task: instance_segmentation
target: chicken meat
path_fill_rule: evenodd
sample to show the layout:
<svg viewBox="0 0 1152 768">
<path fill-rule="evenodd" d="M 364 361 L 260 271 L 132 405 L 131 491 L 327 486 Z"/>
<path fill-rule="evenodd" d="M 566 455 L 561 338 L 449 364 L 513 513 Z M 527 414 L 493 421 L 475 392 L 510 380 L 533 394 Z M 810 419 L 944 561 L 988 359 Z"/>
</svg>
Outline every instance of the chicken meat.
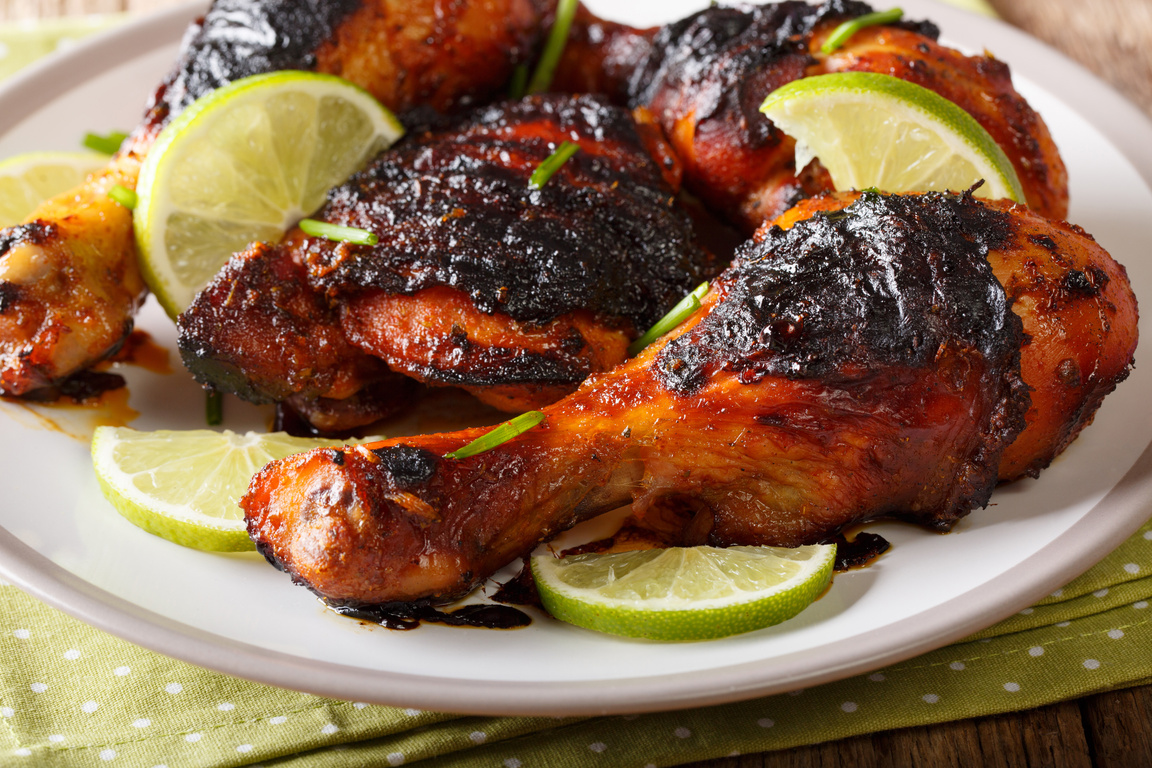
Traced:
<svg viewBox="0 0 1152 768">
<path fill-rule="evenodd" d="M 275 565 L 335 605 L 447 602 L 465 595 L 497 570 L 577 522 L 630 503 L 636 516 L 676 511 L 683 544 L 796 546 L 822 541 L 853 524 L 885 517 L 907 519 L 941 531 L 987 500 L 999 478 L 1037 470 L 1090 420 L 1098 401 L 1127 374 L 1136 342 L 1136 306 L 1123 269 L 1083 231 L 1042 218 L 1023 206 L 979 201 L 969 193 L 893 196 L 870 192 L 815 200 L 741 246 L 733 264 L 714 281 L 701 310 L 630 362 L 586 381 L 577 392 L 544 409 L 544 423 L 486 452 L 460 459 L 445 457 L 485 432 L 482 428 L 340 449 L 318 449 L 270 464 L 255 477 L 241 503 L 256 547 Z M 1045 399 L 1079 398 L 1080 408 L 1033 403 L 1030 390 Z M 1059 333 L 1028 333 L 1059 326 Z"/>
<path fill-rule="evenodd" d="M 443 3 L 432 0 L 218 0 L 188 32 L 179 61 L 154 94 L 142 121 L 105 170 L 90 177 L 82 187 L 53 199 L 32 213 L 26 224 L 0 231 L 0 395 L 23 395 L 52 386 L 114 353 L 133 327 L 133 317 L 147 291 L 137 266 L 130 211 L 106 196 L 115 184 L 133 189 L 142 163 L 160 130 L 195 99 L 224 84 L 251 74 L 288 69 L 311 70 L 339 75 L 363 87 L 397 113 L 423 107 L 449 113 L 484 102 L 504 86 L 515 67 L 534 58 L 554 10 L 555 0 L 477 0 L 465 3 Z"/>
<path fill-rule="evenodd" d="M 829 175 L 818 162 L 797 170 L 794 158 L 795 143 L 758 111 L 765 97 L 779 86 L 804 77 L 837 72 L 872 72 L 896 76 L 929 89 L 962 107 L 984 127 L 1012 161 L 1030 206 L 1048 218 L 1063 219 L 1067 216 L 1068 194 L 1066 169 L 1044 121 L 1013 88 L 1009 67 L 989 54 L 969 56 L 937 43 L 938 29 L 931 22 L 904 22 L 861 29 L 832 53 L 820 50 L 828 35 L 842 22 L 871 12 L 871 7 L 855 0 L 828 0 L 816 6 L 792 0 L 761 5 L 713 6 L 664 27 L 640 30 L 600 19 L 583 10 L 578 17 L 556 77 L 556 87 L 581 92 L 601 92 L 630 107 L 646 109 L 665 132 L 684 169 L 684 186 L 747 234 L 807 196 L 833 189 Z"/>
<path fill-rule="evenodd" d="M 695 244 L 692 221 L 674 204 L 676 171 L 653 162 L 651 148 L 661 155 L 659 131 L 636 125 L 628 112 L 592 96 L 547 95 L 486 107 L 437 128 L 416 131 L 333 192 L 317 217 L 374 233 L 377 245 L 339 243 L 293 231 L 277 246 L 256 245 L 236 257 L 179 318 L 179 344 L 185 364 L 201 382 L 257 402 L 284 401 L 321 430 L 354 427 L 350 419 L 332 417 L 332 407 L 344 415 L 355 412 L 343 403 L 391 369 L 428 384 L 463 388 L 490 405 L 512 412 L 540 407 L 574 390 L 590 373 L 606 370 L 625 360 L 628 345 L 696 285 L 719 272 L 716 260 Z M 541 187 L 530 183 L 536 169 L 566 140 L 580 148 Z"/>
</svg>

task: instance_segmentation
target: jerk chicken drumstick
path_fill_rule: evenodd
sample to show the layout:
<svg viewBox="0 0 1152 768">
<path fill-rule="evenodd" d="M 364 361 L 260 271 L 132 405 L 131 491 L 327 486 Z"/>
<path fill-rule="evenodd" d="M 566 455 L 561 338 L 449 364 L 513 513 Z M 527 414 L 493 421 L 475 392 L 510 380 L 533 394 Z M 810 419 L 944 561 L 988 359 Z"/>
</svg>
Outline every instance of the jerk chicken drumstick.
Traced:
<svg viewBox="0 0 1152 768">
<path fill-rule="evenodd" d="M 893 75 L 932 90 L 969 112 L 1004 150 L 1017 172 L 1029 206 L 1050 219 L 1064 219 L 1068 211 L 1067 171 L 1043 120 L 1013 88 L 1008 66 L 987 54 L 969 57 L 937 43 L 938 30 L 931 22 L 897 23 L 858 30 L 841 48 L 825 54 L 820 47 L 840 22 L 871 12 L 871 6 L 852 0 L 834 0 L 815 6 L 793 0 L 757 6 L 711 7 L 665 27 L 641 30 L 601 20 L 584 11 L 579 14 L 557 72 L 555 86 L 562 90 L 605 93 L 627 106 L 648 110 L 665 132 L 683 168 L 685 188 L 748 234 L 804 197 L 833 189 L 828 173 L 816 162 L 798 173 L 794 161 L 794 142 L 757 112 L 766 95 L 789 82 L 806 76 L 853 71 Z"/>
<path fill-rule="evenodd" d="M 178 319 L 183 362 L 199 381 L 257 402 L 282 402 L 322 432 L 344 430 L 377 420 L 395 405 L 395 399 L 377 397 L 375 383 L 391 369 L 427 383 L 460 386 L 495 407 L 516 411 L 539 408 L 574 390 L 591 373 L 609 369 L 626 359 L 628 344 L 669 310 L 685 293 L 720 270 L 714 259 L 695 245 L 691 222 L 676 205 L 675 167 L 661 169 L 650 157 L 668 154 L 658 129 L 636 126 L 628 112 L 592 96 L 549 95 L 485 107 L 434 130 L 411 130 L 409 137 L 331 193 L 317 218 L 374 232 L 380 243 L 361 246 L 308 237 L 296 228 L 277 246 L 258 244 L 234 258 Z M 565 140 L 581 147 L 542 187 L 529 184 L 535 170 Z"/>
<path fill-rule="evenodd" d="M 740 249 L 732 266 L 716 279 L 698 314 L 625 365 L 590 378 L 577 392 L 544 409 L 544 424 L 486 452 L 463 459 L 443 458 L 485 430 L 390 440 L 356 448 L 318 449 L 273 463 L 257 474 L 242 502 L 252 539 L 269 560 L 333 604 L 354 606 L 449 601 L 467 594 L 499 568 L 580 521 L 631 502 L 636 516 L 670 504 L 681 510 L 683 544 L 796 546 L 825 540 L 849 524 L 894 516 L 943 530 L 987 499 L 999 477 L 1033 469 L 1034 456 L 1049 457 L 1088 422 L 1099 399 L 1127 375 L 1136 342 L 1136 305 L 1122 267 L 1079 229 L 1045 220 L 1021 206 L 952 195 L 892 196 L 864 192 L 809 204 Z M 1076 391 L 1081 408 L 1029 410 L 1029 385 L 1041 393 Z M 1020 440 L 1039 446 L 1013 458 L 1008 452 Z"/>
<path fill-rule="evenodd" d="M 600 21 L 582 10 L 557 82 L 558 89 L 602 91 L 633 108 L 649 133 L 663 129 L 669 141 L 626 135 L 625 118 L 599 102 L 587 102 L 571 119 L 544 118 L 535 107 L 494 107 L 443 131 L 410 137 L 333 194 L 320 219 L 369 230 L 383 240 L 375 247 L 334 246 L 291 232 L 279 246 L 257 245 L 227 267 L 180 319 L 182 357 L 198 381 L 256 402 L 278 402 L 324 433 L 369 423 L 407 401 L 386 374 L 390 368 L 427 383 L 458 385 L 504 411 L 522 411 L 554 402 L 590 373 L 622 362 L 625 344 L 689 288 L 668 275 L 710 277 L 688 249 L 680 226 L 659 200 L 614 214 L 615 199 L 654 186 L 654 172 L 633 155 L 646 150 L 672 170 L 674 192 L 683 158 L 693 191 L 749 229 L 797 193 L 792 143 L 756 111 L 764 94 L 792 79 L 837 68 L 892 71 L 957 99 L 1012 149 L 1034 199 L 1049 213 L 1063 211 L 1067 201 L 1064 168 L 1043 123 L 1012 89 L 1006 68 L 988 57 L 967 58 L 934 42 L 935 28 L 924 23 L 873 31 L 830 57 L 817 50 L 835 24 L 871 10 L 861 3 L 830 2 L 820 6 L 791 2 L 759 8 L 710 8 L 673 25 L 643 32 Z M 542 195 L 528 192 L 527 177 L 550 149 L 569 137 L 583 148 Z M 625 159 L 623 171 L 598 176 L 612 187 L 592 196 L 589 172 L 609 170 L 591 159 Z M 647 315 L 618 305 L 631 294 L 645 298 Z"/>
<path fill-rule="evenodd" d="M 421 106 L 449 112 L 482 101 L 502 87 L 516 64 L 532 60 L 554 4 L 551 0 L 490 0 L 447 4 L 390 0 L 331 0 L 315 5 L 298 0 L 219 0 L 191 35 L 180 62 L 161 86 L 144 121 L 109 168 L 78 192 L 58 198 L 33 214 L 32 224 L 0 232 L 0 394 L 19 395 L 49 388 L 113 353 L 126 336 L 145 290 L 136 268 L 129 213 L 105 196 L 115 183 L 132 187 L 141 162 L 161 126 L 199 95 L 240 76 L 276 69 L 314 69 L 347 77 L 399 112 Z M 968 58 L 937 44 L 931 23 L 903 24 L 859 31 L 844 48 L 829 56 L 818 52 L 821 41 L 837 23 L 872 10 L 861 2 L 832 0 L 816 7 L 792 1 L 760 8 L 713 8 L 658 30 L 633 30 L 580 13 L 554 86 L 559 90 L 609 93 L 621 103 L 641 108 L 665 131 L 678 161 L 684 165 L 688 189 L 749 232 L 805 194 L 830 188 L 826 173 L 812 167 L 796 178 L 792 142 L 755 111 L 770 90 L 801 76 L 839 70 L 884 71 L 917 82 L 960 104 L 988 129 L 1015 164 L 1030 203 L 1047 216 L 1063 217 L 1067 198 L 1065 171 L 1042 121 L 1012 89 L 1006 66 L 988 56 Z M 392 387 L 379 360 L 360 357 L 351 375 L 307 387 L 278 386 L 311 421 L 334 425 L 365 420 L 389 399 Z"/>
<path fill-rule="evenodd" d="M 489 0 L 467 3 L 411 2 L 407 0 L 217 0 L 204 18 L 190 29 L 180 60 L 156 92 L 142 122 L 105 171 L 92 177 L 84 186 L 41 205 L 25 225 L 0 231 L 0 395 L 22 395 L 55 385 L 112 354 L 126 338 L 146 289 L 137 267 L 130 212 L 106 196 L 114 184 L 134 188 L 140 166 L 161 128 L 202 94 L 244 76 L 285 69 L 313 70 L 339 75 L 363 87 L 397 113 L 424 106 L 447 113 L 487 100 L 506 83 L 515 66 L 535 57 L 556 0 Z"/>
</svg>

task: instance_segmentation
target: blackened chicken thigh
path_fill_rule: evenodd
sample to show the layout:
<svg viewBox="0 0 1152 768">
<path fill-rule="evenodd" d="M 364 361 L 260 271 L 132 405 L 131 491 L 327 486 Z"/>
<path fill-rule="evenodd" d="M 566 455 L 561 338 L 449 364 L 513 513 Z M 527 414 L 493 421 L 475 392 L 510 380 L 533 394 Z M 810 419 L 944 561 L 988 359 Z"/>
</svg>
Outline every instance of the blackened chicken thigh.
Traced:
<svg viewBox="0 0 1152 768">
<path fill-rule="evenodd" d="M 339 75 L 368 90 L 384 104 L 400 114 L 416 108 L 457 111 L 485 101 L 504 86 L 515 66 L 535 56 L 554 9 L 555 0 L 485 0 L 447 3 L 431 0 L 217 0 L 187 32 L 180 58 L 153 95 L 142 121 L 105 170 L 92 175 L 82 186 L 48 201 L 33 212 L 25 225 L 0 231 L 0 395 L 21 395 L 50 388 L 108 357 L 125 341 L 147 289 L 138 268 L 131 211 L 107 196 L 114 185 L 134 189 L 141 165 L 161 129 L 194 100 L 220 86 L 249 75 L 280 70 L 310 70 Z"/>
<path fill-rule="evenodd" d="M 733 265 L 715 280 L 699 312 L 637 357 L 612 371 L 591 377 L 577 392 L 546 408 L 544 423 L 486 452 L 460 459 L 446 458 L 485 430 L 395 439 L 353 448 L 316 450 L 270 464 L 256 476 L 242 502 L 252 539 L 270 561 L 332 603 L 357 605 L 448 601 L 465 595 L 496 570 L 579 521 L 629 503 L 638 517 L 679 508 L 681 544 L 794 546 L 819 542 L 856 523 L 893 516 L 945 531 L 969 511 L 986 504 L 999 477 L 1036 469 L 1033 458 L 1054 455 L 1084 425 L 1101 397 L 1126 375 L 1136 343 L 1136 305 L 1123 270 L 1083 231 L 1049 222 L 1022 206 L 977 201 L 970 195 L 863 195 L 838 196 L 793 213 L 741 248 Z M 1029 381 L 1038 393 L 1053 383 L 1067 395 L 1069 348 L 1085 385 L 1076 390 L 1085 407 L 1032 410 Z M 1025 329 L 1062 320 L 1046 311 L 1043 297 L 1102 315 L 1099 321 L 1029 338 Z M 1023 437 L 1035 448 L 1013 457 L 1007 452 Z"/>
<path fill-rule="evenodd" d="M 966 56 L 937 42 L 938 29 L 931 22 L 903 22 L 858 30 L 843 46 L 827 54 L 820 49 L 830 33 L 842 22 L 870 12 L 872 7 L 854 0 L 831 0 L 815 5 L 789 0 L 761 5 L 713 6 L 667 26 L 641 30 L 598 19 L 585 11 L 579 15 L 555 82 L 557 89 L 602 92 L 631 107 L 645 109 L 663 129 L 684 168 L 684 186 L 748 234 L 805 197 L 832 190 L 831 178 L 818 162 L 798 170 L 794 163 L 794 142 L 759 112 L 760 103 L 775 89 L 799 78 L 837 72 L 872 72 L 895 76 L 932 90 L 966 110 L 988 131 L 1014 165 L 1029 205 L 1048 218 L 1063 219 L 1068 211 L 1067 172 L 1045 123 L 1013 88 L 1008 66 L 989 54 Z"/>
<path fill-rule="evenodd" d="M 289 401 L 318 427 L 336 427 L 322 411 L 395 371 L 432 385 L 460 386 L 493 406 L 512 411 L 540 407 L 574 390 L 586 376 L 623 362 L 628 344 L 698 284 L 718 271 L 715 261 L 695 244 L 691 222 L 675 204 L 675 168 L 656 164 L 648 148 L 661 152 L 659 133 L 636 124 L 628 113 L 597 98 L 551 95 L 487 107 L 445 125 L 416 131 L 332 193 L 317 218 L 373 232 L 380 239 L 374 246 L 339 243 L 291 231 L 279 246 L 256 245 L 236 257 L 179 319 L 181 354 L 199 381 L 255 401 Z M 542 187 L 529 183 L 534 172 L 565 140 L 580 147 Z"/>
</svg>

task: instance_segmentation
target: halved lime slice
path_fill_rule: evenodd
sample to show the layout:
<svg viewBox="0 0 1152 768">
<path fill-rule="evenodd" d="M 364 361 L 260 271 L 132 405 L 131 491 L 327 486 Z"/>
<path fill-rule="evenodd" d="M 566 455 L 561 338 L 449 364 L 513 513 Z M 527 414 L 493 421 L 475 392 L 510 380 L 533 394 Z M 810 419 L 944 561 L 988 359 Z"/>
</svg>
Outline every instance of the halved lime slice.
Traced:
<svg viewBox="0 0 1152 768">
<path fill-rule="evenodd" d="M 770 93 L 760 109 L 777 127 L 796 140 L 796 166 L 801 169 L 816 156 L 828 170 L 837 190 L 876 188 L 885 192 L 964 191 L 982 179 L 985 183 L 975 194 L 988 199 L 1024 200 L 1022 189 L 1011 162 L 985 129 L 962 108 L 926 88 L 886 74 L 852 72 L 814 76 L 794 81 Z"/>
<path fill-rule="evenodd" d="M 792 618 L 819 596 L 829 583 L 835 559 L 836 545 L 814 545 L 791 549 L 771 547 L 689 547 L 602 554 L 585 554 L 559 558 L 546 555 L 532 557 L 531 567 L 543 605 L 556 618 L 588 629 L 629 637 L 669 641 L 696 641 L 724 637 L 763 628 Z"/>
<path fill-rule="evenodd" d="M 367 92 L 338 77 L 314 73 L 289 71 L 251 76 L 234 82 L 197 100 L 161 132 L 142 167 L 137 187 L 138 202 L 133 216 L 144 277 L 166 311 L 175 318 L 233 254 L 254 241 L 275 241 L 291 226 L 320 207 L 328 190 L 343 181 L 404 133 L 398 119 Z"/>
<path fill-rule="evenodd" d="M 20 224 L 42 202 L 82 184 L 88 175 L 107 165 L 109 157 L 91 152 L 33 152 L 14 156 L 0 163 L 0 228 Z"/>
<path fill-rule="evenodd" d="M 96 429 L 91 448 L 95 472 L 105 496 L 122 515 L 141 528 L 176 543 L 201 550 L 240 551 L 253 549 L 238 501 L 245 492 L 253 475 L 270 461 L 321 446 L 343 446 L 344 441 L 292 437 L 284 433 L 263 434 L 205 430 L 144 432 L 122 427 L 103 427 Z"/>
</svg>

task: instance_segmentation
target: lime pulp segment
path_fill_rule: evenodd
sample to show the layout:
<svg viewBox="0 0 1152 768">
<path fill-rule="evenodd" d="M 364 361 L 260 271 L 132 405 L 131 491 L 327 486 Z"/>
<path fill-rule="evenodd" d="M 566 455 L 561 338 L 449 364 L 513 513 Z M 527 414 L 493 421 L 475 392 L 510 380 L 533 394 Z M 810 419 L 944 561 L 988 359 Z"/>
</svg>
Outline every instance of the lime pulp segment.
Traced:
<svg viewBox="0 0 1152 768">
<path fill-rule="evenodd" d="M 719 638 L 766 627 L 790 619 L 810 604 L 825 588 L 830 580 L 835 556 L 835 545 L 816 545 L 794 549 L 767 547 L 691 547 L 604 554 L 586 554 L 562 558 L 534 556 L 530 564 L 543 604 L 554 617 L 589 629 L 623 636 L 668 641 L 693 641 Z"/>
<path fill-rule="evenodd" d="M 134 222 L 145 278 L 165 309 L 173 316 L 183 310 L 233 253 L 243 250 L 252 241 L 275 241 L 298 220 L 320 208 L 329 189 L 341 183 L 404 132 L 394 116 L 365 91 L 337 77 L 307 72 L 279 72 L 240 79 L 199 99 L 162 131 L 141 169 Z"/>
<path fill-rule="evenodd" d="M 796 140 L 796 166 L 801 169 L 817 156 L 830 173 L 836 190 L 876 188 L 886 192 L 964 191 L 983 179 L 984 185 L 974 194 L 991 199 L 1007 198 L 1019 202 L 1025 199 L 1018 177 L 1008 157 L 987 131 L 963 109 L 927 88 L 895 77 L 876 73 L 852 72 L 814 76 L 793 81 L 769 94 L 760 109 L 779 128 Z"/>
<path fill-rule="evenodd" d="M 87 176 L 105 166 L 108 160 L 106 156 L 90 152 L 34 152 L 15 156 L 0 163 L 0 228 L 20 224 L 43 202 L 82 184 Z"/>
<path fill-rule="evenodd" d="M 123 427 L 99 427 L 93 436 L 92 453 L 94 468 L 104 495 L 122 515 L 143 529 L 184 546 L 211 551 L 242 551 L 254 548 L 247 535 L 243 513 L 237 504 L 254 474 L 270 461 L 319 446 L 339 446 L 342 441 L 292 437 L 284 433 L 263 434 L 205 430 L 143 432 Z"/>
</svg>

